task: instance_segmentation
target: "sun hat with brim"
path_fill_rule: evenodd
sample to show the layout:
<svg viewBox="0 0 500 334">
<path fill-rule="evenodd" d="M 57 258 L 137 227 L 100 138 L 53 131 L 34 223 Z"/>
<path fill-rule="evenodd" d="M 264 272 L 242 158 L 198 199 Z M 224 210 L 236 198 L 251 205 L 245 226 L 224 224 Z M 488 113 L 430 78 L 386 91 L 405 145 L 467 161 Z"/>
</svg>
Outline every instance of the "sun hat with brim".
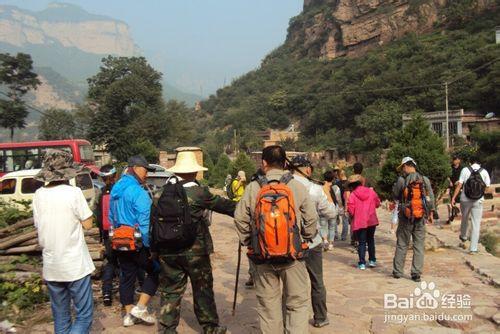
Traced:
<svg viewBox="0 0 500 334">
<path fill-rule="evenodd" d="M 355 174 L 351 175 L 348 179 L 348 184 L 352 184 L 358 182 L 362 183 L 362 175 L 358 174 Z"/>
<path fill-rule="evenodd" d="M 405 164 L 411 162 L 416 166 L 417 166 L 417 165 L 416 161 L 412 158 L 408 156 L 409 157 L 404 157 L 401 162 L 401 163 L 397 168 L 397 170 L 400 170 L 403 166 Z"/>
<path fill-rule="evenodd" d="M 177 153 L 176 161 L 173 167 L 166 170 L 173 173 L 182 173 L 180 174 L 188 173 L 192 173 L 202 171 L 207 171 L 208 169 L 198 164 L 196 157 L 194 152 L 190 151 L 182 151 Z"/>
<path fill-rule="evenodd" d="M 43 182 L 66 181 L 72 179 L 79 173 L 85 170 L 85 166 L 81 164 L 78 164 L 73 161 L 73 157 L 71 153 L 65 151 L 54 149 L 48 149 L 44 155 L 43 166 L 39 173 L 35 177 L 35 179 Z"/>
</svg>

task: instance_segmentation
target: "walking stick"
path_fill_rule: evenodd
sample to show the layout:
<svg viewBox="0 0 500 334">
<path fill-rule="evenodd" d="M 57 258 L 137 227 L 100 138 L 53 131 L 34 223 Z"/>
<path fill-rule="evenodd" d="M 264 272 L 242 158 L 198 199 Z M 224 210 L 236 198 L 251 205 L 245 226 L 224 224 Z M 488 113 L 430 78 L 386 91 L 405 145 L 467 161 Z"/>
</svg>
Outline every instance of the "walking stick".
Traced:
<svg viewBox="0 0 500 334">
<path fill-rule="evenodd" d="M 235 316 L 236 305 L 237 299 L 237 293 L 238 289 L 239 277 L 241 261 L 241 251 L 242 247 L 240 242 L 238 248 L 238 253 L 237 268 L 236 273 L 235 286 L 233 303 L 232 312 L 232 316 Z"/>
</svg>

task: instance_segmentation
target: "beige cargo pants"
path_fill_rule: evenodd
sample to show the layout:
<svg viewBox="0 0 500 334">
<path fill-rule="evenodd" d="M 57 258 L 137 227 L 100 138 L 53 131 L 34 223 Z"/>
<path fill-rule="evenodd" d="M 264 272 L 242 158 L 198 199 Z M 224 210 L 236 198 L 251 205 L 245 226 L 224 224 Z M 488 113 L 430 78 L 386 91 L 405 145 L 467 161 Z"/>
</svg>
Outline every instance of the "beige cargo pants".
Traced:
<svg viewBox="0 0 500 334">
<path fill-rule="evenodd" d="M 262 333 L 267 334 L 279 334 L 283 333 L 294 334 L 302 334 L 309 333 L 309 324 L 311 299 L 310 294 L 311 289 L 309 277 L 304 261 L 295 261 L 289 264 L 260 264 L 256 265 L 255 286 L 258 303 L 257 310 Z M 286 301 L 286 305 L 282 305 L 282 299 Z M 281 283 L 283 287 L 283 292 L 281 289 Z M 283 313 L 285 317 L 283 322 Z"/>
</svg>

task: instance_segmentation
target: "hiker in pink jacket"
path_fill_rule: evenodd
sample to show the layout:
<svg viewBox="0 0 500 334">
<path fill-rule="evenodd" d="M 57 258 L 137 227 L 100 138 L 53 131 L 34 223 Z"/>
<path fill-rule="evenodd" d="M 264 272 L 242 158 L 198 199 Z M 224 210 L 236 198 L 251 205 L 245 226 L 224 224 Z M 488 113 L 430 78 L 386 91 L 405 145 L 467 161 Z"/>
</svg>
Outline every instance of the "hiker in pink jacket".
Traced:
<svg viewBox="0 0 500 334">
<path fill-rule="evenodd" d="M 358 248 L 358 253 L 359 257 L 358 268 L 362 270 L 366 269 L 365 255 L 367 243 L 368 244 L 369 262 L 369 267 L 376 267 L 375 246 L 374 236 L 376 227 L 379 223 L 376 213 L 376 208 L 380 207 L 380 199 L 372 188 L 369 188 L 362 185 L 361 175 L 355 174 L 348 178 L 348 186 L 351 192 L 347 204 L 348 211 L 351 217 L 351 228 L 359 243 Z"/>
</svg>

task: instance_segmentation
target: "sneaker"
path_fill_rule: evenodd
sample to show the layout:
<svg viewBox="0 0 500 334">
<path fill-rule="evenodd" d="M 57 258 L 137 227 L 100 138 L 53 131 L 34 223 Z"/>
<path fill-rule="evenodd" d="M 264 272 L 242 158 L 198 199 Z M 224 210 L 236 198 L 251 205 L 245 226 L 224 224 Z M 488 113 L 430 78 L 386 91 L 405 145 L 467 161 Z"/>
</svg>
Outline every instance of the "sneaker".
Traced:
<svg viewBox="0 0 500 334">
<path fill-rule="evenodd" d="M 333 243 L 329 243 L 328 248 L 328 250 L 333 250 L 334 246 L 333 247 Z"/>
<path fill-rule="evenodd" d="M 141 320 L 149 324 L 154 324 L 156 323 L 156 319 L 154 315 L 150 314 L 147 309 L 147 307 L 141 309 L 137 306 L 134 306 L 131 311 L 131 315 L 136 318 Z"/>
<path fill-rule="evenodd" d="M 469 251 L 469 255 L 474 255 L 478 254 L 478 253 L 477 249 L 476 251 Z"/>
<path fill-rule="evenodd" d="M 112 304 L 112 298 L 111 294 L 104 294 L 103 297 L 103 302 L 104 306 L 111 306 Z"/>
<path fill-rule="evenodd" d="M 400 279 L 402 277 L 400 275 L 393 272 L 392 275 L 392 277 L 396 279 Z"/>
<path fill-rule="evenodd" d="M 134 325 L 135 323 L 134 319 L 131 314 L 126 314 L 123 319 L 123 326 L 125 327 L 129 327 Z"/>
<path fill-rule="evenodd" d="M 326 319 L 322 321 L 319 321 L 315 320 L 313 324 L 314 327 L 319 328 L 324 327 L 329 325 L 329 321 L 330 320 Z"/>
<path fill-rule="evenodd" d="M 366 265 L 364 264 L 359 264 L 358 267 L 358 269 L 363 270 L 367 269 L 366 268 Z"/>
<path fill-rule="evenodd" d="M 421 282 L 421 278 L 420 275 L 412 275 L 411 278 L 414 282 Z"/>
<path fill-rule="evenodd" d="M 325 240 L 324 242 L 323 240 L 323 247 L 324 251 L 327 251 L 329 247 L 329 242 Z"/>
<path fill-rule="evenodd" d="M 368 266 L 372 268 L 376 267 L 377 265 L 376 261 L 369 261 Z"/>
</svg>

